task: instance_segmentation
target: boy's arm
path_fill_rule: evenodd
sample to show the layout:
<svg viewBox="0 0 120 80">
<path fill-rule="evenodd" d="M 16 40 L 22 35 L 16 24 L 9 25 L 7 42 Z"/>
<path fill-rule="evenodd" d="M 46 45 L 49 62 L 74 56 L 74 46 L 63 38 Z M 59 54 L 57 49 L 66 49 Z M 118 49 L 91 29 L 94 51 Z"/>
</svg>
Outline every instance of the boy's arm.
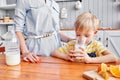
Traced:
<svg viewBox="0 0 120 80">
<path fill-rule="evenodd" d="M 105 63 L 112 62 L 116 62 L 117 59 L 115 55 L 110 52 L 101 42 L 95 42 L 96 46 L 96 52 L 98 56 L 99 54 L 99 56 L 91 58 L 89 62 L 90 63 L 103 63 L 101 62 Z"/>
<path fill-rule="evenodd" d="M 116 56 L 112 54 L 112 53 L 107 50 L 106 50 L 102 52 L 103 56 L 92 58 L 91 59 L 88 63 L 105 63 L 112 62 L 116 62 L 117 60 Z"/>
<path fill-rule="evenodd" d="M 71 56 L 70 53 L 71 55 L 70 50 L 73 50 L 74 49 L 74 45 L 75 41 L 73 40 L 64 45 L 60 47 L 53 51 L 51 55 L 55 57 L 59 58 L 70 61 L 73 61 Z"/>
<path fill-rule="evenodd" d="M 61 53 L 56 50 L 52 52 L 52 56 L 66 60 L 69 60 L 67 58 L 67 54 Z"/>
</svg>

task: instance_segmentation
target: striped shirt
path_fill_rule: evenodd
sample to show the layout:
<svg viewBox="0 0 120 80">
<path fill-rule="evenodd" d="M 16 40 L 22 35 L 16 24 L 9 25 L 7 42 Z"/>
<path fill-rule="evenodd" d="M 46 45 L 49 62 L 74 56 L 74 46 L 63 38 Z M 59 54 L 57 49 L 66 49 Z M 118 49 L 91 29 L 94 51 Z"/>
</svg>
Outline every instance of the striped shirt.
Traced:
<svg viewBox="0 0 120 80">
<path fill-rule="evenodd" d="M 87 54 L 91 57 L 95 57 L 102 56 L 102 52 L 107 50 L 107 49 L 101 42 L 94 40 L 92 40 L 91 43 L 90 43 L 86 46 L 86 50 Z M 76 41 L 77 40 L 73 40 L 69 42 L 61 47 L 60 46 L 57 50 L 58 52 L 66 54 L 69 53 L 70 50 L 74 49 L 74 48 Z"/>
</svg>

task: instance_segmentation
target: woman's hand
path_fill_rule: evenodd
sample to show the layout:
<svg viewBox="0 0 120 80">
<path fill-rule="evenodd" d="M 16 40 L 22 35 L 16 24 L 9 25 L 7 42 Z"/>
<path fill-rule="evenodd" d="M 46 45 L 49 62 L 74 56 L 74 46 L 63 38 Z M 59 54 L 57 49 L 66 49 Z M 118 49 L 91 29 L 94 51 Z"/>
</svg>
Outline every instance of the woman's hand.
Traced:
<svg viewBox="0 0 120 80">
<path fill-rule="evenodd" d="M 28 61 L 33 63 L 37 63 L 40 62 L 40 59 L 36 54 L 32 53 L 24 53 L 23 56 L 23 60 L 28 62 Z"/>
</svg>

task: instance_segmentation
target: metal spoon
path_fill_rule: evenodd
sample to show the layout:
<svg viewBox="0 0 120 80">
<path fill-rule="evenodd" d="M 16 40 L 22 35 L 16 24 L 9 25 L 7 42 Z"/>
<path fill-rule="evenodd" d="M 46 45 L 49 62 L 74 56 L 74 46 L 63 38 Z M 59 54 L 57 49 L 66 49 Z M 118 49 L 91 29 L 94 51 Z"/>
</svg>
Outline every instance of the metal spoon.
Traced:
<svg viewBox="0 0 120 80">
<path fill-rule="evenodd" d="M 3 42 L 1 44 L 0 42 L 0 46 L 2 46 Z"/>
</svg>

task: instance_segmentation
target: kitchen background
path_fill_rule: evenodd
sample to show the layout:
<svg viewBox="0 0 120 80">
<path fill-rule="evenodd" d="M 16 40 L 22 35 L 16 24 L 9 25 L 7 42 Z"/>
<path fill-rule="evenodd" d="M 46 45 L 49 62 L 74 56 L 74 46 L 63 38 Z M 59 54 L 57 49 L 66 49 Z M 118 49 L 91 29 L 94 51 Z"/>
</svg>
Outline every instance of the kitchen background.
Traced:
<svg viewBox="0 0 120 80">
<path fill-rule="evenodd" d="M 120 40 L 120 0 L 81 0 L 82 7 L 79 9 L 75 9 L 75 5 L 78 0 L 56 0 L 60 7 L 60 27 L 63 28 L 73 28 L 74 24 L 74 22 L 77 16 L 82 13 L 85 12 L 91 11 L 94 14 L 102 21 L 102 23 L 101 27 L 104 28 L 113 28 L 109 30 L 108 29 L 106 30 L 101 29 L 95 37 L 95 39 L 100 41 L 113 53 L 114 53 L 120 58 Z M 16 0 L 7 0 L 7 4 L 9 5 L 4 6 L 6 5 L 1 4 L 3 2 L 0 2 L 0 14 L 0 18 L 4 16 L 10 16 L 10 17 L 12 20 L 14 16 L 14 12 L 15 4 Z M 4 22 L 0 23 L 0 36 L 4 34 L 13 26 L 14 22 Z M 74 31 L 70 31 L 68 30 L 64 31 L 64 29 L 62 32 L 68 35 L 68 36 L 75 37 Z M 0 0 L 1 1 L 6 1 L 4 0 Z M 3 5 L 3 7 L 1 6 Z"/>
<path fill-rule="evenodd" d="M 120 28 L 120 1 L 118 0 L 81 0 L 82 6 L 83 7 L 79 10 L 77 10 L 74 8 L 76 1 L 79 1 L 77 0 L 66 0 L 67 1 L 69 2 L 65 2 L 65 0 L 55 0 L 58 2 L 58 3 L 60 7 L 60 10 L 62 10 L 62 8 L 66 8 L 67 9 L 67 13 L 68 15 L 66 19 L 60 19 L 60 23 L 61 27 L 73 27 L 74 22 L 77 16 L 83 12 L 88 12 L 89 10 L 96 15 L 97 15 L 98 18 L 102 20 L 102 27 L 107 27 L 116 28 Z M 7 0 L 8 1 L 8 5 L 9 4 L 15 3 L 15 0 Z"/>
<path fill-rule="evenodd" d="M 102 21 L 102 23 L 101 27 L 119 28 L 120 28 L 120 0 L 81 0 L 82 7 L 78 10 L 75 9 L 75 3 L 79 0 L 56 0 L 60 7 L 60 12 L 64 7 L 67 11 L 67 17 L 65 18 L 61 18 L 60 16 L 60 25 L 63 29 L 63 27 L 66 28 L 72 28 L 74 24 L 74 22 L 77 16 L 82 13 L 85 12 L 91 11 L 94 14 Z M 2 12 L 0 9 L 0 16 L 7 15 L 9 13 L 11 18 L 13 18 L 14 14 L 14 10 L 5 10 L 7 11 L 2 10 Z M 13 4 L 17 1 L 15 0 L 7 0 L 7 4 Z M 2 30 L 4 29 L 0 27 L 0 30 Z"/>
<path fill-rule="evenodd" d="M 61 19 L 62 26 L 67 27 L 73 27 L 74 20 L 75 20 L 78 15 L 84 12 L 88 12 L 89 10 L 94 14 L 101 20 L 102 20 L 102 27 L 107 27 L 116 28 L 120 28 L 120 3 L 119 1 L 111 0 L 82 0 L 82 8 L 79 10 L 77 10 L 74 8 L 76 0 L 75 2 L 59 2 L 60 8 L 60 9 L 65 7 L 67 9 L 68 13 L 68 18 L 66 19 Z"/>
</svg>

